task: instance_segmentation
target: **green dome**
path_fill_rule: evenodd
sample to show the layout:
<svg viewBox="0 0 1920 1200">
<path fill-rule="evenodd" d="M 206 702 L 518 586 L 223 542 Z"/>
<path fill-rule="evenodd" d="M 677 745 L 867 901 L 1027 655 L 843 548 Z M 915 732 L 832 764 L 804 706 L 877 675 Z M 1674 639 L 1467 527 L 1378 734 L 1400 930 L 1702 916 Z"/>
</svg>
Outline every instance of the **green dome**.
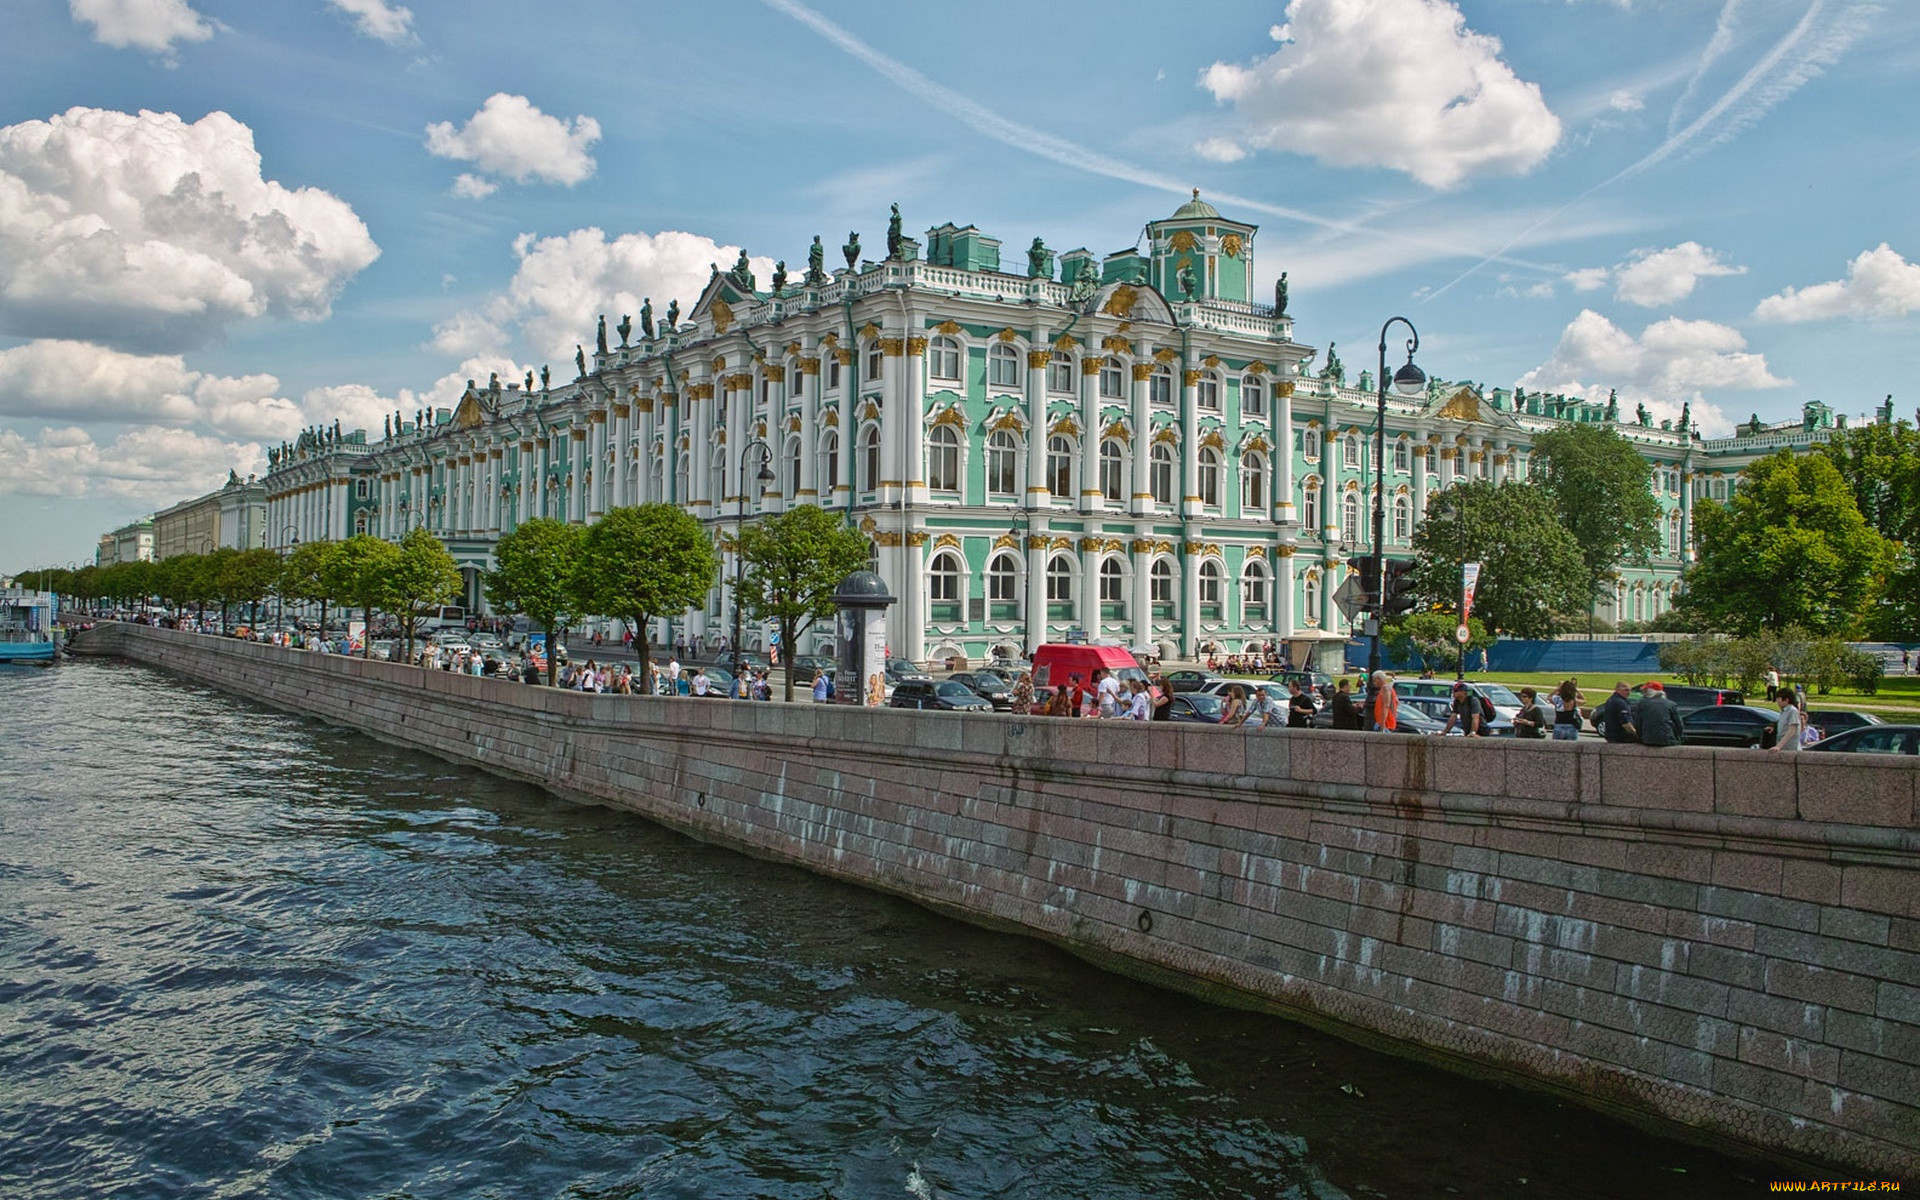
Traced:
<svg viewBox="0 0 1920 1200">
<path fill-rule="evenodd" d="M 1201 218 L 1219 218 L 1220 214 L 1214 207 L 1198 198 L 1198 189 L 1194 189 L 1193 198 L 1179 207 L 1169 219 L 1178 220 Z"/>
</svg>

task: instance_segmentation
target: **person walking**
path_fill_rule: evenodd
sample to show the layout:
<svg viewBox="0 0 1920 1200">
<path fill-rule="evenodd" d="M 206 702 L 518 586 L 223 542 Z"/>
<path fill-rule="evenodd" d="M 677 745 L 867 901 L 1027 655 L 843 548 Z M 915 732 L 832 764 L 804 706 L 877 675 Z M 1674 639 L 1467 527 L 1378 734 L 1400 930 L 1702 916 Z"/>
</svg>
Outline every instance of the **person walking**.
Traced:
<svg viewBox="0 0 1920 1200">
<path fill-rule="evenodd" d="M 1331 701 L 1331 727 L 1340 730 L 1359 730 L 1363 728 L 1360 711 L 1354 704 L 1351 681 L 1345 678 L 1338 681 L 1335 693 Z"/>
<path fill-rule="evenodd" d="M 1156 674 L 1150 677 L 1149 697 L 1150 703 L 1150 719 L 1154 721 L 1168 721 L 1171 717 L 1172 688 L 1165 676 Z"/>
<path fill-rule="evenodd" d="M 1775 702 L 1778 697 L 1780 678 L 1778 671 L 1771 665 L 1765 673 L 1764 680 L 1766 688 L 1766 695 L 1768 702 Z"/>
<path fill-rule="evenodd" d="M 1604 738 L 1609 743 L 1634 743 L 1638 741 L 1638 730 L 1634 723 L 1633 707 L 1630 701 L 1630 687 L 1625 681 L 1617 681 L 1612 694 L 1598 712 L 1598 722 L 1604 726 Z"/>
<path fill-rule="evenodd" d="M 1393 676 L 1384 670 L 1376 670 L 1370 678 L 1373 691 L 1370 715 L 1372 728 L 1378 731 L 1397 732 L 1397 721 L 1398 698 Z"/>
<path fill-rule="evenodd" d="M 1011 691 L 1010 710 L 1014 715 L 1030 715 L 1034 698 L 1033 688 L 1030 674 L 1024 671 L 1016 673 Z"/>
<path fill-rule="evenodd" d="M 1793 692 L 1789 689 L 1781 689 L 1779 696 L 1780 710 L 1775 729 L 1774 744 L 1769 748 L 1771 752 L 1797 752 L 1802 749 L 1805 727 L 1804 715 L 1796 702 Z"/>
<path fill-rule="evenodd" d="M 1582 720 L 1582 697 L 1573 679 L 1569 678 L 1562 683 L 1551 696 L 1550 702 L 1553 715 L 1552 740 L 1578 741 Z"/>
<path fill-rule="evenodd" d="M 1635 719 L 1640 743 L 1647 746 L 1675 746 L 1684 743 L 1684 730 L 1678 708 L 1665 694 L 1663 685 L 1657 681 L 1649 681 L 1642 686 L 1642 697 Z"/>
<path fill-rule="evenodd" d="M 1123 694 L 1127 686 L 1107 668 L 1096 668 L 1092 674 L 1097 695 L 1098 715 L 1105 719 L 1112 719 L 1124 715 L 1128 702 Z"/>
<path fill-rule="evenodd" d="M 1256 684 L 1252 688 L 1247 700 L 1246 710 L 1239 724 L 1244 728 L 1261 729 L 1280 726 L 1285 718 L 1265 686 Z"/>
</svg>

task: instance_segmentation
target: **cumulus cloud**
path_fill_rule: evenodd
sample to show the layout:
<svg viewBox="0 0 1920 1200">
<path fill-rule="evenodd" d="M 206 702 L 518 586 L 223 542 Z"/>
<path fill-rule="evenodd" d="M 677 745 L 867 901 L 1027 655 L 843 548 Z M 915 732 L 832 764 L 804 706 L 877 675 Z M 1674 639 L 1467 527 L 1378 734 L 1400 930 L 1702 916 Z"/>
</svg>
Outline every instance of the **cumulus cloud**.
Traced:
<svg viewBox="0 0 1920 1200">
<path fill-rule="evenodd" d="M 328 0 L 332 7 L 353 18 L 357 29 L 363 34 L 393 45 L 405 43 L 412 38 L 411 25 L 413 15 L 407 7 L 389 4 L 384 0 Z"/>
<path fill-rule="evenodd" d="M 1616 112 L 1632 112 L 1641 110 L 1644 106 L 1644 101 L 1640 96 L 1628 90 L 1620 89 L 1612 92 L 1607 99 L 1608 108 Z"/>
<path fill-rule="evenodd" d="M 1862 252 L 1849 264 L 1847 278 L 1796 289 L 1791 287 L 1760 302 L 1754 316 L 1768 320 L 1801 322 L 1842 318 L 1865 319 L 1893 319 L 1920 310 L 1920 264 L 1910 263 L 1883 241 L 1877 248 Z"/>
<path fill-rule="evenodd" d="M 588 149 L 601 135 L 599 123 L 591 116 L 575 116 L 570 122 L 545 114 L 524 96 L 497 92 L 458 130 L 450 121 L 431 124 L 426 128 L 426 147 L 436 156 L 474 163 L 484 172 L 522 183 L 538 181 L 572 186 L 592 176 L 597 166 Z M 477 199 L 492 189 L 479 190 L 487 181 L 464 175 L 455 191 Z"/>
<path fill-rule="evenodd" d="M 282 437 L 300 428 L 301 414 L 290 400 L 276 396 L 280 381 L 268 374 L 223 377 L 190 370 L 178 355 L 136 355 L 76 341 L 43 339 L 0 352 L 0 416 L 76 421 L 179 426 L 203 424 L 224 435 L 252 438 Z"/>
<path fill-rule="evenodd" d="M 74 336 L 132 349 L 181 349 L 212 340 L 234 321 L 270 314 L 310 321 L 325 318 L 340 287 L 380 253 L 364 225 L 347 203 L 318 188 L 289 189 L 264 178 L 251 129 L 222 111 L 190 123 L 175 114 L 74 108 L 57 117 L 0 128 L 0 333 L 19 337 Z"/>
<path fill-rule="evenodd" d="M 1451 188 L 1477 172 L 1524 174 L 1542 161 L 1560 139 L 1561 125 L 1534 83 L 1522 81 L 1502 59 L 1497 38 L 1473 32 L 1452 0 L 1290 0 L 1285 23 L 1270 31 L 1282 48 L 1247 65 L 1217 62 L 1202 73 L 1201 84 L 1219 102 L 1233 105 L 1245 130 L 1240 140 L 1261 148 L 1303 153 L 1340 166 L 1380 166 L 1405 172 L 1432 188 Z"/>
<path fill-rule="evenodd" d="M 506 291 L 493 296 L 478 310 L 465 311 L 435 327 L 434 347 L 448 353 L 501 352 L 509 329 L 517 329 L 533 353 L 553 363 L 570 363 L 576 344 L 591 345 L 597 315 L 605 313 L 615 323 L 621 313 L 638 315 L 643 298 L 652 297 L 657 320 L 663 321 L 669 299 L 678 298 L 688 309 L 709 280 L 711 264 L 730 268 L 740 249 L 688 232 L 630 233 L 609 239 L 604 230 L 589 227 L 545 239 L 524 233 L 513 245 L 520 263 Z M 770 258 L 750 259 L 762 283 L 770 277 L 774 264 Z"/>
<path fill-rule="evenodd" d="M 492 373 L 499 373 L 503 385 L 521 382 L 528 368 L 500 355 L 480 355 L 465 359 L 454 369 L 420 391 L 401 387 L 394 396 L 388 396 L 367 384 L 351 383 L 312 388 L 302 397 L 301 406 L 308 423 L 330 425 L 337 419 L 345 430 L 364 429 L 374 438 L 379 438 L 385 421 L 397 411 L 409 422 L 419 408 L 452 408 L 464 393 L 469 381 L 486 388 Z"/>
<path fill-rule="evenodd" d="M 1209 161 L 1224 163 L 1230 163 L 1240 161 L 1246 157 L 1246 150 L 1230 139 L 1219 137 L 1209 137 L 1196 144 L 1193 149 L 1198 156 Z"/>
<path fill-rule="evenodd" d="M 1615 297 L 1621 301 L 1648 308 L 1669 306 L 1691 295 L 1701 278 L 1744 274 L 1748 268 L 1726 263 L 1720 254 L 1692 240 L 1666 249 L 1637 251 L 1625 261 L 1612 267 L 1587 268 L 1568 273 L 1564 278 L 1578 292 L 1599 290 L 1611 282 L 1615 285 Z"/>
<path fill-rule="evenodd" d="M 153 426 L 129 430 L 108 444 L 97 443 L 87 431 L 76 427 L 47 428 L 32 438 L 12 429 L 0 429 L 0 461 L 8 462 L 8 470 L 0 474 L 0 492 L 70 498 L 103 497 L 129 501 L 143 508 L 161 507 L 204 492 L 234 470 L 242 476 L 261 473 L 266 464 L 260 443 L 227 441 L 186 430 Z"/>
<path fill-rule="evenodd" d="M 465 198 L 478 200 L 486 198 L 498 190 L 499 185 L 481 176 L 470 173 L 461 173 L 456 178 L 451 188 L 452 194 Z"/>
<path fill-rule="evenodd" d="M 73 19 L 92 26 L 95 40 L 111 47 L 140 49 L 163 55 L 171 54 L 175 42 L 197 42 L 212 38 L 215 28 L 183 0 L 68 0 Z"/>
<path fill-rule="evenodd" d="M 1676 416 L 1681 402 L 1691 402 L 1705 432 L 1713 432 L 1709 420 L 1718 420 L 1718 408 L 1705 401 L 1705 392 L 1716 390 L 1734 391 L 1779 388 L 1791 383 L 1772 375 L 1763 355 L 1747 351 L 1745 338 L 1734 328 L 1711 322 L 1667 318 L 1648 327 L 1637 338 L 1594 311 L 1584 309 L 1565 329 L 1550 359 L 1518 380 L 1519 386 L 1602 399 L 1614 388 L 1626 402 L 1644 401 L 1656 416 Z"/>
</svg>

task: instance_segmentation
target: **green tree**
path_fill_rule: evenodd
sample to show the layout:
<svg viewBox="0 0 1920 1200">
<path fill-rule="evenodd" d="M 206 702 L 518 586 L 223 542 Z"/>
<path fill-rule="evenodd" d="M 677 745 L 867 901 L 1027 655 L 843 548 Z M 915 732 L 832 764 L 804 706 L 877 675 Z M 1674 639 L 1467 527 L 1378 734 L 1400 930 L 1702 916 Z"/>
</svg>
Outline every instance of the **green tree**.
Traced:
<svg viewBox="0 0 1920 1200">
<path fill-rule="evenodd" d="M 739 542 L 742 569 L 735 600 L 753 620 L 773 619 L 779 623 L 781 645 L 787 657 L 785 700 L 793 700 L 792 658 L 802 635 L 816 619 L 831 617 L 835 611 L 831 596 L 846 576 L 867 566 L 870 541 L 864 533 L 845 524 L 839 517 L 816 505 L 801 505 L 742 529 Z"/>
<path fill-rule="evenodd" d="M 1425 665 L 1438 669 L 1457 664 L 1464 668 L 1463 646 L 1457 640 L 1458 612 L 1431 610 L 1411 613 L 1382 627 L 1383 643 L 1395 659 L 1410 662 L 1417 658 Z M 1464 647 L 1465 652 L 1488 649 L 1495 641 L 1494 635 L 1479 617 L 1469 617 L 1469 640 Z"/>
<path fill-rule="evenodd" d="M 330 599 L 325 581 L 327 564 L 339 543 L 331 541 L 309 541 L 294 547 L 285 560 L 280 581 L 282 599 L 298 603 L 316 603 L 321 606 L 320 621 L 324 630 Z"/>
<path fill-rule="evenodd" d="M 269 595 L 277 585 L 283 564 L 275 551 L 261 548 L 230 552 L 218 564 L 221 580 L 221 591 L 229 602 L 249 605 L 253 609 L 249 624 L 258 624 L 258 604 Z"/>
<path fill-rule="evenodd" d="M 718 563 L 714 547 L 700 521 L 676 506 L 652 504 L 612 509 L 586 531 L 579 579 L 579 595 L 586 610 L 622 620 L 634 633 L 641 679 L 647 679 L 650 671 L 650 637 L 648 624 L 651 618 L 676 615 L 703 602 L 717 575 Z"/>
<path fill-rule="evenodd" d="M 1559 523 L 1543 490 L 1529 483 L 1471 480 L 1435 493 L 1412 543 L 1418 562 L 1411 575 L 1413 594 L 1458 614 L 1463 562 L 1476 561 L 1482 564 L 1472 610 L 1492 628 L 1518 638 L 1551 637 L 1554 613 L 1579 606 L 1588 578 L 1576 542 Z"/>
<path fill-rule="evenodd" d="M 403 630 L 405 654 L 411 657 L 419 621 L 431 609 L 446 603 L 459 593 L 461 578 L 459 568 L 442 543 L 425 529 L 415 528 L 404 536 L 398 546 L 396 555 L 386 572 L 376 606 L 398 617 Z"/>
<path fill-rule="evenodd" d="M 350 610 L 356 607 L 362 609 L 364 629 L 362 657 L 370 657 L 372 638 L 372 612 L 386 601 L 391 578 L 401 558 L 401 548 L 373 535 L 360 534 L 334 544 L 322 571 L 323 583 L 327 594 L 337 603 Z"/>
<path fill-rule="evenodd" d="M 1900 545 L 1880 591 L 1880 603 L 1872 607 L 1868 633 L 1891 640 L 1909 640 L 1920 635 L 1920 432 L 1905 420 L 1888 424 L 1875 423 L 1839 431 L 1814 451 L 1830 460 L 1847 484 L 1864 518 L 1881 536 Z"/>
<path fill-rule="evenodd" d="M 1542 433 L 1535 440 L 1529 467 L 1530 480 L 1548 495 L 1556 522 L 1571 535 L 1583 563 L 1586 586 L 1585 609 L 1591 618 L 1605 587 L 1623 564 L 1645 564 L 1661 543 L 1662 508 L 1650 488 L 1650 465 L 1631 441 L 1613 429 L 1597 424 L 1571 424 Z"/>
<path fill-rule="evenodd" d="M 547 646 L 547 683 L 555 683 L 558 655 L 552 652 L 555 632 L 581 613 L 575 581 L 586 532 L 584 527 L 548 518 L 534 518 L 520 524 L 513 532 L 502 537 L 495 546 L 496 567 L 486 578 L 488 604 L 498 612 L 524 614 L 532 624 L 544 632 Z"/>
<path fill-rule="evenodd" d="M 1799 624 L 1815 635 L 1848 634 L 1860 623 L 1880 581 L 1895 562 L 1895 547 L 1867 525 L 1838 469 L 1820 454 L 1798 458 L 1784 450 L 1748 465 L 1732 498 L 1725 505 L 1706 501 L 1695 508 L 1697 560 L 1684 576 L 1683 606 L 1700 614 L 1710 628 L 1743 636 Z"/>
</svg>

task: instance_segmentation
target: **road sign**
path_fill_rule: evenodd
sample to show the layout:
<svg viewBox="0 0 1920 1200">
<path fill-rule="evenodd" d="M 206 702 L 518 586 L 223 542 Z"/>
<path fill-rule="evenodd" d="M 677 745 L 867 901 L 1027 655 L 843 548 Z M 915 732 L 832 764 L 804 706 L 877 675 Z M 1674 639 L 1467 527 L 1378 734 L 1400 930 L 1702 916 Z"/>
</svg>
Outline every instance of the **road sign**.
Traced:
<svg viewBox="0 0 1920 1200">
<path fill-rule="evenodd" d="M 1349 621 L 1353 620 L 1359 612 L 1366 611 L 1372 607 L 1372 597 L 1365 589 L 1358 574 L 1349 574 L 1343 583 L 1336 589 L 1333 598 L 1336 605 Z"/>
<path fill-rule="evenodd" d="M 1469 626 L 1463 623 L 1458 626 L 1456 630 L 1455 637 L 1460 644 L 1465 645 L 1471 641 L 1471 632 Z"/>
</svg>

